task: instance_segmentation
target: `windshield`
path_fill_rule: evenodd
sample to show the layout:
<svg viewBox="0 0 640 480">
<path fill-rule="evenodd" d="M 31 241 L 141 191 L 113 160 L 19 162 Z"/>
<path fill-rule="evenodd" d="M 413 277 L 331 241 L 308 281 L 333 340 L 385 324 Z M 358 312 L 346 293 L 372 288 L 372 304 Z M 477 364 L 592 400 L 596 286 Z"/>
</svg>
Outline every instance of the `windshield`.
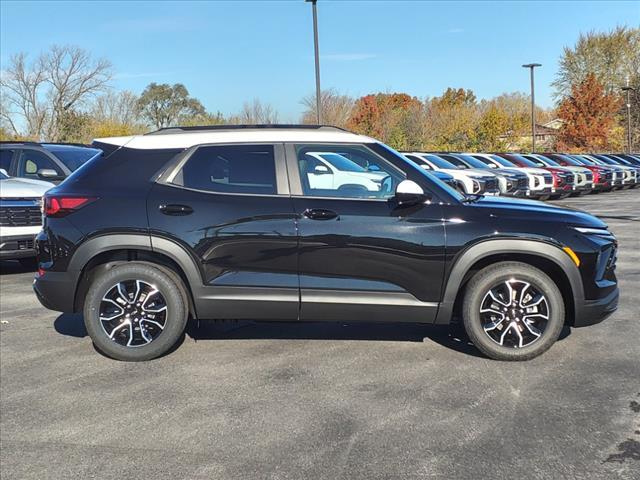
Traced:
<svg viewBox="0 0 640 480">
<path fill-rule="evenodd" d="M 457 166 L 442 158 L 432 154 L 423 154 L 422 156 L 427 159 L 432 163 L 438 168 L 449 169 L 459 169 L 466 168 L 461 166 Z"/>
<path fill-rule="evenodd" d="M 43 145 L 51 152 L 72 172 L 76 170 L 86 162 L 102 153 L 100 149 L 65 146 L 55 145 Z"/>
<path fill-rule="evenodd" d="M 318 155 L 332 165 L 337 169 L 342 171 L 353 172 L 367 172 L 367 170 L 354 162 L 348 159 L 341 155 L 334 153 L 322 153 Z"/>
<path fill-rule="evenodd" d="M 545 164 L 545 165 L 552 166 L 559 166 L 561 165 L 554 160 L 549 157 L 541 155 L 535 155 L 533 157 L 539 160 Z"/>
<path fill-rule="evenodd" d="M 507 167 L 515 167 L 517 166 L 513 163 L 504 158 L 497 155 L 490 154 L 489 157 L 494 160 L 501 165 Z"/>
<path fill-rule="evenodd" d="M 577 162 L 581 165 L 594 165 L 596 164 L 592 160 L 585 157 L 576 155 L 572 155 L 570 158 Z"/>
<path fill-rule="evenodd" d="M 521 162 L 522 166 L 539 168 L 537 167 L 541 166 L 528 159 L 518 154 L 511 154 L 511 156 L 515 158 L 519 161 Z M 540 164 L 542 164 L 543 165 L 541 161 Z"/>
<path fill-rule="evenodd" d="M 486 169 L 487 167 L 488 166 L 479 160 L 471 156 L 464 154 L 456 154 L 455 156 L 463 160 L 471 167 L 475 168 Z"/>
</svg>

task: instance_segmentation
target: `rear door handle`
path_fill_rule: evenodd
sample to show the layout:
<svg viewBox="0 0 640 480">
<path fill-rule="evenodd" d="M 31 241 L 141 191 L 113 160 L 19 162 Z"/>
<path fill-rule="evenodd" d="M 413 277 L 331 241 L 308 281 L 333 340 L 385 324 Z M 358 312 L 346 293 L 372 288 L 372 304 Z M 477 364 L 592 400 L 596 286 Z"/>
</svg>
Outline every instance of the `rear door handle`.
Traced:
<svg viewBox="0 0 640 480">
<path fill-rule="evenodd" d="M 340 216 L 336 212 L 331 210 L 325 209 L 306 209 L 303 213 L 304 216 L 310 219 L 315 220 L 328 220 L 337 218 Z"/>
<path fill-rule="evenodd" d="M 163 214 L 173 216 L 181 216 L 188 215 L 193 213 L 193 208 L 187 205 L 172 204 L 166 205 L 159 205 L 159 209 Z"/>
</svg>

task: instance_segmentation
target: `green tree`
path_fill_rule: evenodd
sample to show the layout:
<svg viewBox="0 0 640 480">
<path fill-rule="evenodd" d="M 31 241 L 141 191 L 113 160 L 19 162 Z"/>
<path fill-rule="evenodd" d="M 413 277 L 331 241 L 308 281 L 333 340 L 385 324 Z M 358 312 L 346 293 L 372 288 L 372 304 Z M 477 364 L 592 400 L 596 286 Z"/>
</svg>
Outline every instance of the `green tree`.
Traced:
<svg viewBox="0 0 640 480">
<path fill-rule="evenodd" d="M 190 96 L 186 87 L 182 84 L 177 83 L 173 85 L 152 83 L 145 88 L 138 101 L 138 107 L 143 120 L 147 123 L 157 128 L 161 128 L 175 125 L 185 119 L 205 114 L 205 110 L 200 101 Z"/>
<path fill-rule="evenodd" d="M 476 147 L 478 150 L 491 152 L 494 151 L 502 151 L 508 146 L 504 136 L 509 129 L 509 116 L 505 111 L 500 109 L 493 103 L 482 115 L 476 128 Z"/>
</svg>

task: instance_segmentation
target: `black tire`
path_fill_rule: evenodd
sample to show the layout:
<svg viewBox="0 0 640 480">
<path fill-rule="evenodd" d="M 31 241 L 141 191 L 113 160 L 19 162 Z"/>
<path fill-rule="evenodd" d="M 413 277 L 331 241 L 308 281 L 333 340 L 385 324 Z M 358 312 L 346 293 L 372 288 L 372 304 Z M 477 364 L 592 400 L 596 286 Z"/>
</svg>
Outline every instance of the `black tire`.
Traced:
<svg viewBox="0 0 640 480">
<path fill-rule="evenodd" d="M 462 308 L 463 323 L 468 336 L 477 348 L 484 354 L 492 359 L 508 361 L 522 361 L 531 359 L 540 355 L 550 348 L 557 340 L 563 328 L 565 317 L 565 307 L 562 295 L 554 281 L 540 270 L 530 265 L 519 262 L 502 262 L 487 267 L 475 274 L 467 285 Z M 548 318 L 540 336 L 529 344 L 521 347 L 502 345 L 493 340 L 483 327 L 480 310 L 483 301 L 491 289 L 513 279 L 522 283 L 528 283 L 546 298 L 546 302 Z"/>
<path fill-rule="evenodd" d="M 106 355 L 117 360 L 130 361 L 144 361 L 156 358 L 170 351 L 182 336 L 185 330 L 188 317 L 188 307 L 187 300 L 184 295 L 184 286 L 180 285 L 177 275 L 168 275 L 163 268 L 157 268 L 147 263 L 127 262 L 101 272 L 94 277 L 85 297 L 84 314 L 84 320 L 86 328 L 97 349 Z M 122 345 L 109 337 L 100 319 L 100 307 L 104 297 L 118 283 L 138 280 L 154 286 L 159 292 L 166 306 L 166 315 L 164 321 L 164 328 L 149 343 L 138 346 L 130 346 Z"/>
</svg>

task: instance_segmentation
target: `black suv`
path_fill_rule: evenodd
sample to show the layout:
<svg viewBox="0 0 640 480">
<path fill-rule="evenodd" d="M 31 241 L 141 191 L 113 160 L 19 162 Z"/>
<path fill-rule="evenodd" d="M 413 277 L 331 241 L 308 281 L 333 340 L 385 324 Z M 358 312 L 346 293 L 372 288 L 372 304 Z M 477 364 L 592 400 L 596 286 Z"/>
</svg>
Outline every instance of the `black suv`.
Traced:
<svg viewBox="0 0 640 480">
<path fill-rule="evenodd" d="M 74 171 L 88 161 L 101 154 L 100 150 L 79 144 L 55 143 L 16 142 L 1 142 L 0 147 L 0 169 L 5 170 L 6 174 L 12 177 L 28 178 L 48 181 L 56 184 L 61 182 Z"/>
<path fill-rule="evenodd" d="M 491 359 L 526 360 L 541 354 L 556 341 L 564 324 L 583 326 L 598 322 L 616 309 L 618 296 L 615 268 L 617 241 L 604 223 L 589 214 L 527 200 L 462 195 L 378 141 L 333 127 L 295 126 L 173 127 L 141 136 L 96 140 L 93 145 L 104 152 L 45 195 L 44 228 L 37 238 L 39 268 L 33 287 L 42 304 L 53 310 L 84 313 L 85 326 L 98 349 L 111 357 L 131 361 L 152 359 L 168 351 L 183 334 L 187 319 L 242 319 L 288 321 L 414 322 L 443 325 L 460 318 L 472 342 Z M 324 156 L 341 167 L 333 171 L 317 161 Z"/>
</svg>

